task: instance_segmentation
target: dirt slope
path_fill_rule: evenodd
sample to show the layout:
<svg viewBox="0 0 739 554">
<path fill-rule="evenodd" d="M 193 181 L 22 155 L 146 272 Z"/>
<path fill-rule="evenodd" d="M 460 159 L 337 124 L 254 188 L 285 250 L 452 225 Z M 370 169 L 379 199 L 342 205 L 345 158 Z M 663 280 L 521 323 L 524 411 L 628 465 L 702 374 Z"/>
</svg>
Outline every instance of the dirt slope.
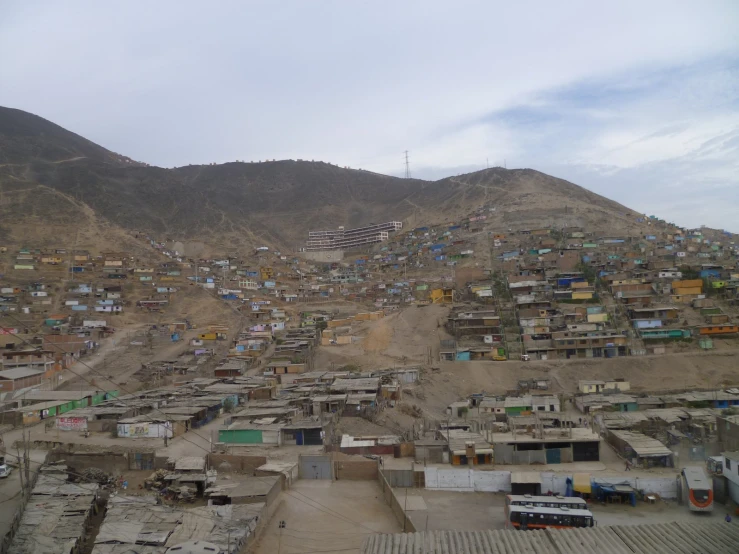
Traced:
<svg viewBox="0 0 739 554">
<path fill-rule="evenodd" d="M 234 163 L 166 169 L 137 164 L 35 115 L 0 107 L 0 207 L 11 194 L 16 196 L 12 206 L 15 213 L 53 212 L 59 217 L 76 217 L 68 202 L 56 204 L 48 194 L 17 195 L 18 187 L 31 191 L 39 185 L 89 206 L 98 219 L 126 230 L 146 231 L 164 238 L 198 239 L 224 248 L 235 243 L 249 248 L 258 241 L 289 248 L 304 242 L 309 229 L 333 228 L 342 225 L 349 227 L 390 220 L 400 220 L 411 226 L 457 221 L 478 209 L 485 209 L 494 224 L 504 227 L 593 224 L 612 228 L 614 233 L 636 220 L 628 209 L 576 185 L 532 170 L 495 168 L 433 182 L 398 178 L 316 162 L 286 160 L 258 163 Z"/>
</svg>

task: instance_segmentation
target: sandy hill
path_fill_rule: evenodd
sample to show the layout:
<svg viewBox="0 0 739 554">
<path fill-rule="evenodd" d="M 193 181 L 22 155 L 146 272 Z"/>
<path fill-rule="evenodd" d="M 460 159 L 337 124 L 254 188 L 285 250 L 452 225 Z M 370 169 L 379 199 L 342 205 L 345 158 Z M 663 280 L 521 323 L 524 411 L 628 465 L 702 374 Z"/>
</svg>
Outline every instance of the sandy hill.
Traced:
<svg viewBox="0 0 739 554">
<path fill-rule="evenodd" d="M 232 250 L 234 244 L 252 245 L 261 241 L 284 247 L 300 245 L 308 230 L 360 225 L 399 219 L 412 226 L 453 221 L 484 207 L 494 207 L 493 224 L 509 227 L 556 225 L 585 225 L 616 233 L 634 224 L 634 214 L 627 208 L 569 182 L 528 169 L 507 170 L 500 167 L 432 182 L 386 176 L 366 171 L 346 169 L 326 163 L 288 160 L 258 163 L 232 163 L 164 169 L 133 162 L 37 116 L 17 110 L 0 107 L 0 232 L 17 239 L 13 228 L 36 217 L 39 240 L 45 233 L 44 221 L 53 223 L 53 238 L 78 232 L 80 225 L 90 225 L 150 232 L 158 237 L 196 240 Z"/>
</svg>

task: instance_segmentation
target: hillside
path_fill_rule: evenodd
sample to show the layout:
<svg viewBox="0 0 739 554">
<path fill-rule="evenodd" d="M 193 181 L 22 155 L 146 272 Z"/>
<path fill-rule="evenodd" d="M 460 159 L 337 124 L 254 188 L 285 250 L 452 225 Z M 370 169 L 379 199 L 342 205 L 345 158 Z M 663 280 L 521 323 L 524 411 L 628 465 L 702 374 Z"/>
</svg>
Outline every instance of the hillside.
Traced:
<svg viewBox="0 0 739 554">
<path fill-rule="evenodd" d="M 449 221 L 466 216 L 481 206 L 494 207 L 493 224 L 508 227 L 579 224 L 614 232 L 626 231 L 635 219 L 627 208 L 566 181 L 532 170 L 495 168 L 433 182 L 395 178 L 365 171 L 342 168 L 324 162 L 284 161 L 196 166 L 167 169 L 137 164 L 35 115 L 0 107 L 0 232 L 12 233 L 13 223 L 29 223 L 31 217 L 38 217 L 39 233 L 44 236 L 45 222 L 54 222 L 53 236 L 72 232 L 81 225 L 79 215 L 87 210 L 99 220 L 97 224 L 153 233 L 159 237 L 201 241 L 219 249 L 265 242 L 284 247 L 298 247 L 310 229 L 332 228 L 340 225 L 353 226 L 389 220 L 401 220 L 410 226 Z"/>
</svg>

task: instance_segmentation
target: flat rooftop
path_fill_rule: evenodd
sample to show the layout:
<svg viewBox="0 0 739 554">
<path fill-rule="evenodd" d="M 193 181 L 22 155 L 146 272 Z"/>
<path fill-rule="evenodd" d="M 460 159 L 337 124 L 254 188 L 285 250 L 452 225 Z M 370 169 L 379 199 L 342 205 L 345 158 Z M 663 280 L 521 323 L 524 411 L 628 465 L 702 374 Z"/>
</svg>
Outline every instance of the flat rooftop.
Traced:
<svg viewBox="0 0 739 554">
<path fill-rule="evenodd" d="M 601 440 L 599 434 L 588 428 L 574 428 L 561 432 L 558 428 L 555 433 L 547 434 L 546 432 L 544 438 L 535 437 L 530 434 L 507 432 L 509 433 L 492 433 L 492 444 L 507 443 L 537 443 L 558 442 L 562 443 L 569 442 L 597 442 Z"/>
</svg>

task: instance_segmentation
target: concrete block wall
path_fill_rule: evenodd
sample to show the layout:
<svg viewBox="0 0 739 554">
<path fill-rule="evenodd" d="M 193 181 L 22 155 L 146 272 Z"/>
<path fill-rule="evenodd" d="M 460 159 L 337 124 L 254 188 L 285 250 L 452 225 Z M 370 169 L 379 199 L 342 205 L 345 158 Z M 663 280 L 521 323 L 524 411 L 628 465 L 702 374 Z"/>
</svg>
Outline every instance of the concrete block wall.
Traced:
<svg viewBox="0 0 739 554">
<path fill-rule="evenodd" d="M 549 472 L 542 472 L 541 475 L 542 482 L 541 489 L 542 494 L 546 494 L 549 490 L 556 494 L 562 495 L 566 495 L 566 482 L 567 478 L 573 479 L 571 478 L 574 476 L 565 474 Z"/>
<path fill-rule="evenodd" d="M 443 469 L 432 467 L 428 467 L 424 469 L 426 489 L 430 489 L 469 492 L 481 491 L 488 492 L 511 492 L 511 473 L 506 471 L 476 471 L 472 469 Z"/>
<path fill-rule="evenodd" d="M 227 462 L 231 467 L 231 471 L 253 475 L 255 470 L 259 467 L 267 463 L 267 458 L 263 456 L 245 456 L 222 454 L 208 454 L 208 466 L 217 470 L 223 462 Z"/>
<path fill-rule="evenodd" d="M 378 463 L 372 459 L 365 461 L 334 461 L 334 473 L 336 480 L 374 480 L 378 479 Z"/>
<path fill-rule="evenodd" d="M 425 481 L 427 489 L 466 492 L 511 492 L 511 473 L 504 471 L 479 471 L 471 469 L 442 469 L 428 466 L 425 470 Z M 649 493 L 655 493 L 665 499 L 677 499 L 677 493 L 676 480 L 674 476 L 666 477 L 599 477 L 594 473 L 592 477 L 596 478 L 600 483 L 613 484 L 628 484 L 636 489 Z M 544 494 L 550 490 L 555 493 L 564 495 L 566 491 L 566 478 L 573 478 L 573 474 L 546 472 L 541 472 L 542 485 L 541 489 Z"/>
<path fill-rule="evenodd" d="M 403 490 L 394 491 L 383 474 L 381 469 L 378 473 L 378 481 L 383 492 L 383 496 L 386 502 L 391 508 L 404 532 L 415 532 L 416 528 L 410 518 L 405 512 L 403 506 L 397 495 Z"/>
<path fill-rule="evenodd" d="M 124 453 L 119 454 L 107 453 L 92 453 L 61 451 L 50 451 L 47 458 L 48 462 L 55 462 L 64 460 L 72 472 L 79 473 L 89 468 L 94 468 L 101 469 L 110 474 L 119 475 L 129 469 L 129 462 L 128 455 Z"/>
</svg>

